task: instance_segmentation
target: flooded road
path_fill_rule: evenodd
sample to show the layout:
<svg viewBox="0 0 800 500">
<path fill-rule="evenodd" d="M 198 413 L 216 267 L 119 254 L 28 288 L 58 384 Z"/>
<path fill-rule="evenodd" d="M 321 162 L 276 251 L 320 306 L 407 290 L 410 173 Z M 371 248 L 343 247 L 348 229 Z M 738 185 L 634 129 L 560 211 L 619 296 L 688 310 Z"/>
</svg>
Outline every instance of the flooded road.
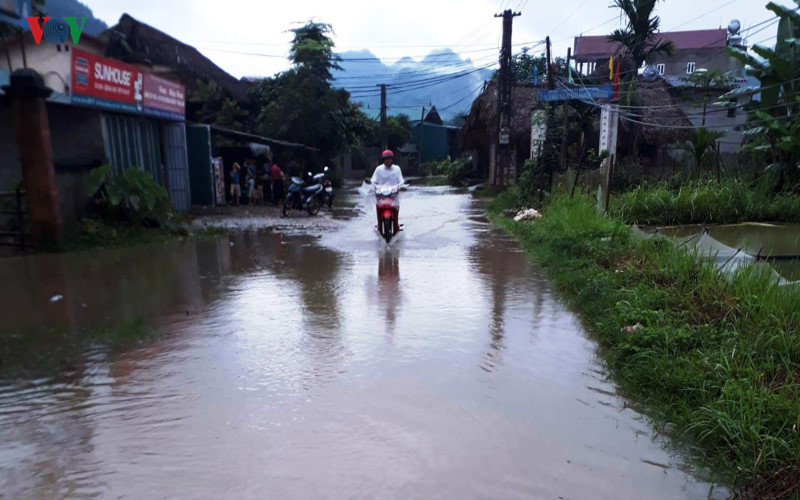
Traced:
<svg viewBox="0 0 800 500">
<path fill-rule="evenodd" d="M 467 195 L 443 189 L 417 188 L 404 197 L 400 214 L 407 230 L 388 250 L 371 229 L 375 213 L 355 198 L 337 211 L 333 227 L 312 232 L 288 229 L 134 249 L 0 260 L 0 302 L 4 333 L 37 323 L 92 325 L 139 316 L 164 329 L 165 337 L 144 347 L 124 352 L 90 351 L 78 370 L 63 379 L 0 382 L 0 498 L 404 498 L 691 499 L 724 498 L 726 493 L 683 473 L 680 459 L 666 452 L 645 419 L 618 399 L 595 349 L 575 315 L 565 309 L 548 282 L 515 243 L 485 222 L 482 206 Z"/>
</svg>

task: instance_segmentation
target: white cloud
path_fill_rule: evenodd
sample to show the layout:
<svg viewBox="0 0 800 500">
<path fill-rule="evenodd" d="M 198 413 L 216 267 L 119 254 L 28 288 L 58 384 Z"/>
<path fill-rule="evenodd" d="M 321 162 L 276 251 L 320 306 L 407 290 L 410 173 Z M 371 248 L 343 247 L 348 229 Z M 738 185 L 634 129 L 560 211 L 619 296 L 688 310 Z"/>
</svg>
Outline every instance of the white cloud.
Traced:
<svg viewBox="0 0 800 500">
<path fill-rule="evenodd" d="M 407 0 L 400 2 L 307 0 L 259 2 L 240 0 L 139 0 L 132 2 L 101 0 L 84 0 L 97 16 L 112 26 L 124 12 L 200 49 L 204 54 L 235 76 L 254 75 L 270 75 L 288 68 L 287 60 L 234 53 L 241 52 L 285 55 L 292 35 L 286 31 L 310 17 L 333 24 L 336 34 L 335 40 L 340 50 L 368 49 L 389 63 L 406 54 L 419 59 L 437 46 L 449 46 L 472 60 L 489 60 L 497 55 L 489 49 L 498 45 L 502 21 L 493 17 L 503 3 L 515 9 L 525 0 Z M 515 17 L 513 43 L 539 40 L 550 34 L 554 42 L 554 54 L 563 56 L 572 42 L 572 37 L 615 17 L 616 11 L 609 8 L 610 0 L 568 0 L 560 2 L 526 2 L 522 17 Z M 681 30 L 724 27 L 732 17 L 740 18 L 745 29 L 773 16 L 765 8 L 766 0 L 739 0 L 699 19 L 694 18 L 725 4 L 730 0 L 669 0 L 658 5 L 663 30 L 670 30 L 689 21 Z M 591 34 L 608 33 L 618 24 L 614 21 L 595 30 Z M 772 34 L 775 29 L 758 34 L 751 42 L 756 42 Z M 550 27 L 556 28 L 554 32 L 548 33 Z M 568 21 L 561 23 L 573 12 Z M 780 3 L 793 4 L 787 0 Z"/>
</svg>

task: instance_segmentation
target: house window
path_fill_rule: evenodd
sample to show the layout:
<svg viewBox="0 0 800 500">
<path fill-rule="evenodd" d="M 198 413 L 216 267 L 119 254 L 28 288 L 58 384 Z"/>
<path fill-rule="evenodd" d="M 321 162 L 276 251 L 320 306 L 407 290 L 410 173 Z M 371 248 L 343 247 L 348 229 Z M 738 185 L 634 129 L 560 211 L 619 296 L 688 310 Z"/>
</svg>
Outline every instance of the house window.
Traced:
<svg viewBox="0 0 800 500">
<path fill-rule="evenodd" d="M 696 69 L 696 63 L 694 62 L 688 62 L 686 68 L 686 74 L 688 74 L 690 75 L 694 73 Z"/>
<path fill-rule="evenodd" d="M 57 49 L 57 52 L 61 52 L 61 45 L 56 45 Z"/>
<path fill-rule="evenodd" d="M 64 47 L 65 52 L 69 52 L 69 46 L 65 44 Z"/>
<path fill-rule="evenodd" d="M 666 69 L 666 65 L 663 63 L 659 64 L 657 64 L 656 67 L 659 75 L 661 76 L 665 75 Z"/>
</svg>

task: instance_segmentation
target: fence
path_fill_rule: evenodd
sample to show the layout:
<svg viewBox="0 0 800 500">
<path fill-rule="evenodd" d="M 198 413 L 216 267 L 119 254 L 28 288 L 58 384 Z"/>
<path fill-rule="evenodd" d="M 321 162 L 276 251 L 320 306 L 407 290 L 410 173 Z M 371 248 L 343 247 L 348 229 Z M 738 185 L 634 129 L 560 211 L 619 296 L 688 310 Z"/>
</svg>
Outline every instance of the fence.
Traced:
<svg viewBox="0 0 800 500">
<path fill-rule="evenodd" d="M 11 192 L 0 192 L 0 216 L 4 216 L 9 220 L 4 226 L 0 226 L 0 245 L 17 247 L 19 250 L 24 251 L 29 243 L 29 234 L 26 230 L 25 217 L 27 213 L 23 205 L 24 203 L 25 192 L 19 189 Z M 10 204 L 5 201 L 9 199 L 13 200 Z"/>
</svg>

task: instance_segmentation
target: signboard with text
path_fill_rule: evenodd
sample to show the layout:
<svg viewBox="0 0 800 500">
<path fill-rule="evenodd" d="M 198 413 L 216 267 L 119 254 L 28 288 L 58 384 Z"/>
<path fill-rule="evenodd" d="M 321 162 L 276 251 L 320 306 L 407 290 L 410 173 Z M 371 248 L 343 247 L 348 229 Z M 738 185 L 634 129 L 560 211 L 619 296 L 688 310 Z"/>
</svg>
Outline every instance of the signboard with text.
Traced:
<svg viewBox="0 0 800 500">
<path fill-rule="evenodd" d="M 144 78 L 144 86 L 143 99 L 144 113 L 165 118 L 183 120 L 185 113 L 185 89 L 181 84 L 153 75 L 145 73 Z"/>
<path fill-rule="evenodd" d="M 146 73 L 142 73 L 135 67 L 126 63 L 73 49 L 71 69 L 72 83 L 72 103 L 115 111 L 148 115 L 168 119 L 183 120 L 185 112 L 185 91 L 183 85 Z"/>
</svg>

